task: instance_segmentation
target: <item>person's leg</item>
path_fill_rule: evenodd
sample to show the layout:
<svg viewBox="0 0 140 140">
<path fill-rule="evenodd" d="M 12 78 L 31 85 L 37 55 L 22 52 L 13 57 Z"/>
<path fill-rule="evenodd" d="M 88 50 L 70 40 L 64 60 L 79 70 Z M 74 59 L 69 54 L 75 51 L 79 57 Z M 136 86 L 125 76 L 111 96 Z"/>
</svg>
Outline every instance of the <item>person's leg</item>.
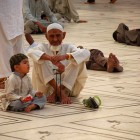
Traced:
<svg viewBox="0 0 140 140">
<path fill-rule="evenodd" d="M 2 78 L 1 80 L 6 77 L 7 77 L 11 74 L 11 70 L 9 62 L 10 58 L 13 54 L 13 45 L 10 39 L 9 41 L 6 37 L 1 25 L 0 26 L 0 41 L 1 39 L 0 46 L 0 78 Z"/>
<path fill-rule="evenodd" d="M 140 29 L 136 29 L 138 35 L 137 38 L 137 45 L 140 46 Z"/>
<path fill-rule="evenodd" d="M 61 103 L 64 104 L 70 104 L 71 102 L 69 97 L 67 96 L 77 96 L 81 93 L 80 92 L 83 88 L 85 84 L 87 77 L 87 71 L 86 67 L 85 62 L 82 62 L 82 63 L 78 65 L 71 63 L 65 68 L 65 72 L 62 74 L 61 79 L 62 77 L 61 90 Z M 52 94 L 51 97 L 55 98 L 54 94 L 53 96 Z M 50 99 L 50 96 L 49 97 Z M 48 98 L 47 99 L 48 101 Z"/>
<path fill-rule="evenodd" d="M 99 51 L 101 50 L 95 49 L 91 49 L 90 52 L 90 56 L 89 61 L 86 62 L 87 69 L 94 70 L 99 70 L 103 71 L 107 70 L 106 63 L 107 65 L 107 58 L 105 58 L 103 52 Z"/>
<path fill-rule="evenodd" d="M 39 98 L 38 97 L 34 97 L 32 103 L 25 108 L 24 111 L 26 112 L 30 112 L 31 110 L 40 109 L 41 109 L 45 106 L 46 102 L 46 96 L 43 96 Z"/>
<path fill-rule="evenodd" d="M 44 94 L 42 97 L 38 98 L 39 97 L 34 97 L 32 103 L 32 104 L 36 104 L 39 108 L 40 109 L 44 108 L 44 107 L 46 103 L 46 96 Z"/>
<path fill-rule="evenodd" d="M 28 102 L 24 103 L 19 100 L 15 100 L 11 102 L 8 107 L 7 110 L 12 111 L 24 111 L 25 108 L 31 104 L 31 102 Z"/>
<path fill-rule="evenodd" d="M 52 93 L 52 89 L 48 83 L 50 80 L 54 78 L 54 75 L 50 66 L 50 63 L 46 62 L 41 64 L 39 64 L 35 62 L 33 62 L 32 78 L 32 81 L 33 89 L 44 93 L 45 94 L 47 94 Z"/>
<path fill-rule="evenodd" d="M 112 72 L 122 72 L 123 71 L 123 67 L 121 66 L 120 66 L 118 58 L 114 55 L 115 54 L 110 53 L 108 58 L 107 65 L 107 71 L 111 73 Z"/>
<path fill-rule="evenodd" d="M 29 20 L 25 22 L 24 27 L 24 32 L 29 34 L 34 33 L 35 33 L 35 34 L 39 32 L 39 29 L 37 25 L 35 25 L 33 21 Z"/>
<path fill-rule="evenodd" d="M 66 67 L 65 72 L 63 76 L 63 80 L 62 85 L 63 85 L 68 89 L 69 89 L 70 92 L 71 90 L 70 96 L 77 96 L 81 93 L 80 92 L 84 87 L 87 77 L 87 71 L 86 67 L 85 62 L 80 63 L 82 64 L 76 65 L 72 64 L 72 63 Z"/>
<path fill-rule="evenodd" d="M 13 53 L 16 54 L 21 53 L 25 54 L 25 51 L 23 47 L 23 35 L 21 35 L 17 36 L 13 41 L 12 39 L 13 47 Z"/>
</svg>

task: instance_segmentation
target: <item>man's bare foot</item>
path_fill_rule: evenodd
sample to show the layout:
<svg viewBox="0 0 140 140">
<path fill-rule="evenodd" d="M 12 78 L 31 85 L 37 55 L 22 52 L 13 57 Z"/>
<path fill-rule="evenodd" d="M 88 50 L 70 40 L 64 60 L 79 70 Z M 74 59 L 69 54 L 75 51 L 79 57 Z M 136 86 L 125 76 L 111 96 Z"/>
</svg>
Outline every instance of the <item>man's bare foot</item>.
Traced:
<svg viewBox="0 0 140 140">
<path fill-rule="evenodd" d="M 56 97 L 55 93 L 53 93 L 47 97 L 47 102 L 50 103 L 55 103 L 56 101 Z"/>
<path fill-rule="evenodd" d="M 33 104 L 32 104 L 28 106 L 23 110 L 27 113 L 28 113 L 32 110 L 36 109 L 37 107 L 37 105 Z"/>
<path fill-rule="evenodd" d="M 115 61 L 114 60 L 114 55 L 111 53 L 110 52 L 107 62 L 107 71 L 111 73 L 112 71 L 113 73 Z"/>
<path fill-rule="evenodd" d="M 107 71 L 110 72 L 116 71 L 117 72 L 122 72 L 123 71 L 123 67 L 121 66 L 120 66 L 118 58 L 113 54 L 111 53 L 110 52 L 109 57 L 107 63 Z"/>
<path fill-rule="evenodd" d="M 62 90 L 61 95 L 61 104 L 71 104 L 72 103 L 69 97 L 65 94 L 65 90 Z"/>
<path fill-rule="evenodd" d="M 114 59 L 115 64 L 114 62 L 114 67 L 118 72 L 122 72 L 123 71 L 123 67 L 121 66 L 120 66 L 118 58 L 114 55 L 113 57 Z"/>
<path fill-rule="evenodd" d="M 111 1 L 108 3 L 113 4 L 118 0 L 110 0 Z"/>
<path fill-rule="evenodd" d="M 95 2 L 86 2 L 83 4 L 95 4 Z"/>
</svg>

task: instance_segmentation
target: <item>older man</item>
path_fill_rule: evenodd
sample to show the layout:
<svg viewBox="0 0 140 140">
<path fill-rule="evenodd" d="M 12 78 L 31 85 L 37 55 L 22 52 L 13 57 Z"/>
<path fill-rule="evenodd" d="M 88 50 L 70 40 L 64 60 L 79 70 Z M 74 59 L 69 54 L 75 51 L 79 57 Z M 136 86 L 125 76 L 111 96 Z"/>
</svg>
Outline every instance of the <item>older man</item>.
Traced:
<svg viewBox="0 0 140 140">
<path fill-rule="evenodd" d="M 56 16 L 59 21 L 67 22 L 71 22 L 72 19 L 74 22 L 79 23 L 88 22 L 84 20 L 80 20 L 79 17 L 79 15 L 74 5 L 73 0 L 48 0 L 48 3 L 50 8 Z"/>
<path fill-rule="evenodd" d="M 66 33 L 61 25 L 56 23 L 52 23 L 54 24 L 50 24 L 47 28 L 46 37 L 49 43 L 50 44 L 40 44 L 37 46 L 28 50 L 28 55 L 32 58 L 34 62 L 33 73 L 33 84 L 34 88 L 46 93 L 50 92 L 52 89 L 52 94 L 47 98 L 48 102 L 52 102 L 53 104 L 56 100 L 55 101 L 56 94 L 60 99 L 61 97 L 61 103 L 64 104 L 70 104 L 71 102 L 69 97 L 67 96 L 78 96 L 80 92 L 83 88 L 87 77 L 87 70 L 85 64 L 86 59 L 90 56 L 90 52 L 88 50 L 84 49 L 80 49 L 73 45 L 69 44 L 63 44 L 62 42 L 65 37 Z M 62 75 L 62 83 L 61 85 L 57 84 L 58 81 L 56 81 L 54 72 L 53 70 L 54 68 L 58 68 L 59 73 L 63 74 Z M 60 88 L 62 89 L 60 95 Z"/>
<path fill-rule="evenodd" d="M 53 13 L 51 11 L 46 0 L 24 0 L 23 3 L 23 11 L 25 26 L 25 33 L 42 33 L 46 32 L 46 27 L 51 23 L 57 22 L 57 20 Z M 43 20 L 41 19 L 41 15 L 42 11 L 45 13 L 48 18 L 48 20 Z"/>
</svg>

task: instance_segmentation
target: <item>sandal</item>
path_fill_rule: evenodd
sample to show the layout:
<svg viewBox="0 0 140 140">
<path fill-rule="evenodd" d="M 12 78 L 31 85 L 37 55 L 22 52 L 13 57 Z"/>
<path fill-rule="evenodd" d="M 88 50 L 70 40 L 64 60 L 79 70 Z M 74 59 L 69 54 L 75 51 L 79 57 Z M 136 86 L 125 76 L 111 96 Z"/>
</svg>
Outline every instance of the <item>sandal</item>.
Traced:
<svg viewBox="0 0 140 140">
<path fill-rule="evenodd" d="M 89 97 L 88 99 L 84 99 L 83 102 L 83 103 L 85 107 L 94 108 L 96 109 L 99 108 L 100 104 L 101 106 L 101 101 L 99 97 L 97 96 L 92 97 L 94 98 Z"/>
</svg>

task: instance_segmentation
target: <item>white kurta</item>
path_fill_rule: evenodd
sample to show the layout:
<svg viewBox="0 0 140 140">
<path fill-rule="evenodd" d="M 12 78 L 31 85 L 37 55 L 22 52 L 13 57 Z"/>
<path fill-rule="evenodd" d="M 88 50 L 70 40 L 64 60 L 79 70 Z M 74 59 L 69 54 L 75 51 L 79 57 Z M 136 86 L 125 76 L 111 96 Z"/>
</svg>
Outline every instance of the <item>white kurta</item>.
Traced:
<svg viewBox="0 0 140 140">
<path fill-rule="evenodd" d="M 85 64 L 86 59 L 90 56 L 90 52 L 88 50 L 84 49 L 79 49 L 76 47 L 72 45 L 68 44 L 62 44 L 61 48 L 57 55 L 63 55 L 70 52 L 74 59 L 69 60 L 65 60 L 61 61 L 65 67 L 65 71 L 62 75 L 62 84 L 68 89 L 72 92 L 72 96 L 77 96 L 83 88 L 87 77 L 87 72 Z M 40 57 L 45 53 L 49 55 L 53 56 L 54 54 L 50 49 L 49 45 L 45 44 L 37 44 L 39 45 L 28 50 L 28 55 L 32 58 L 34 62 L 33 73 L 33 77 L 32 79 L 33 83 L 33 87 L 37 90 L 47 93 L 48 86 L 48 82 L 54 78 L 55 80 L 55 76 L 53 72 L 54 65 L 49 61 L 47 60 L 40 60 Z"/>
<path fill-rule="evenodd" d="M 17 53 L 23 53 L 22 44 L 22 36 L 24 29 L 24 25 L 22 11 L 22 5 L 23 1 L 21 0 L 0 0 L 0 78 L 9 76 L 11 74 L 11 70 L 9 64 L 9 60 L 11 56 Z"/>
</svg>

